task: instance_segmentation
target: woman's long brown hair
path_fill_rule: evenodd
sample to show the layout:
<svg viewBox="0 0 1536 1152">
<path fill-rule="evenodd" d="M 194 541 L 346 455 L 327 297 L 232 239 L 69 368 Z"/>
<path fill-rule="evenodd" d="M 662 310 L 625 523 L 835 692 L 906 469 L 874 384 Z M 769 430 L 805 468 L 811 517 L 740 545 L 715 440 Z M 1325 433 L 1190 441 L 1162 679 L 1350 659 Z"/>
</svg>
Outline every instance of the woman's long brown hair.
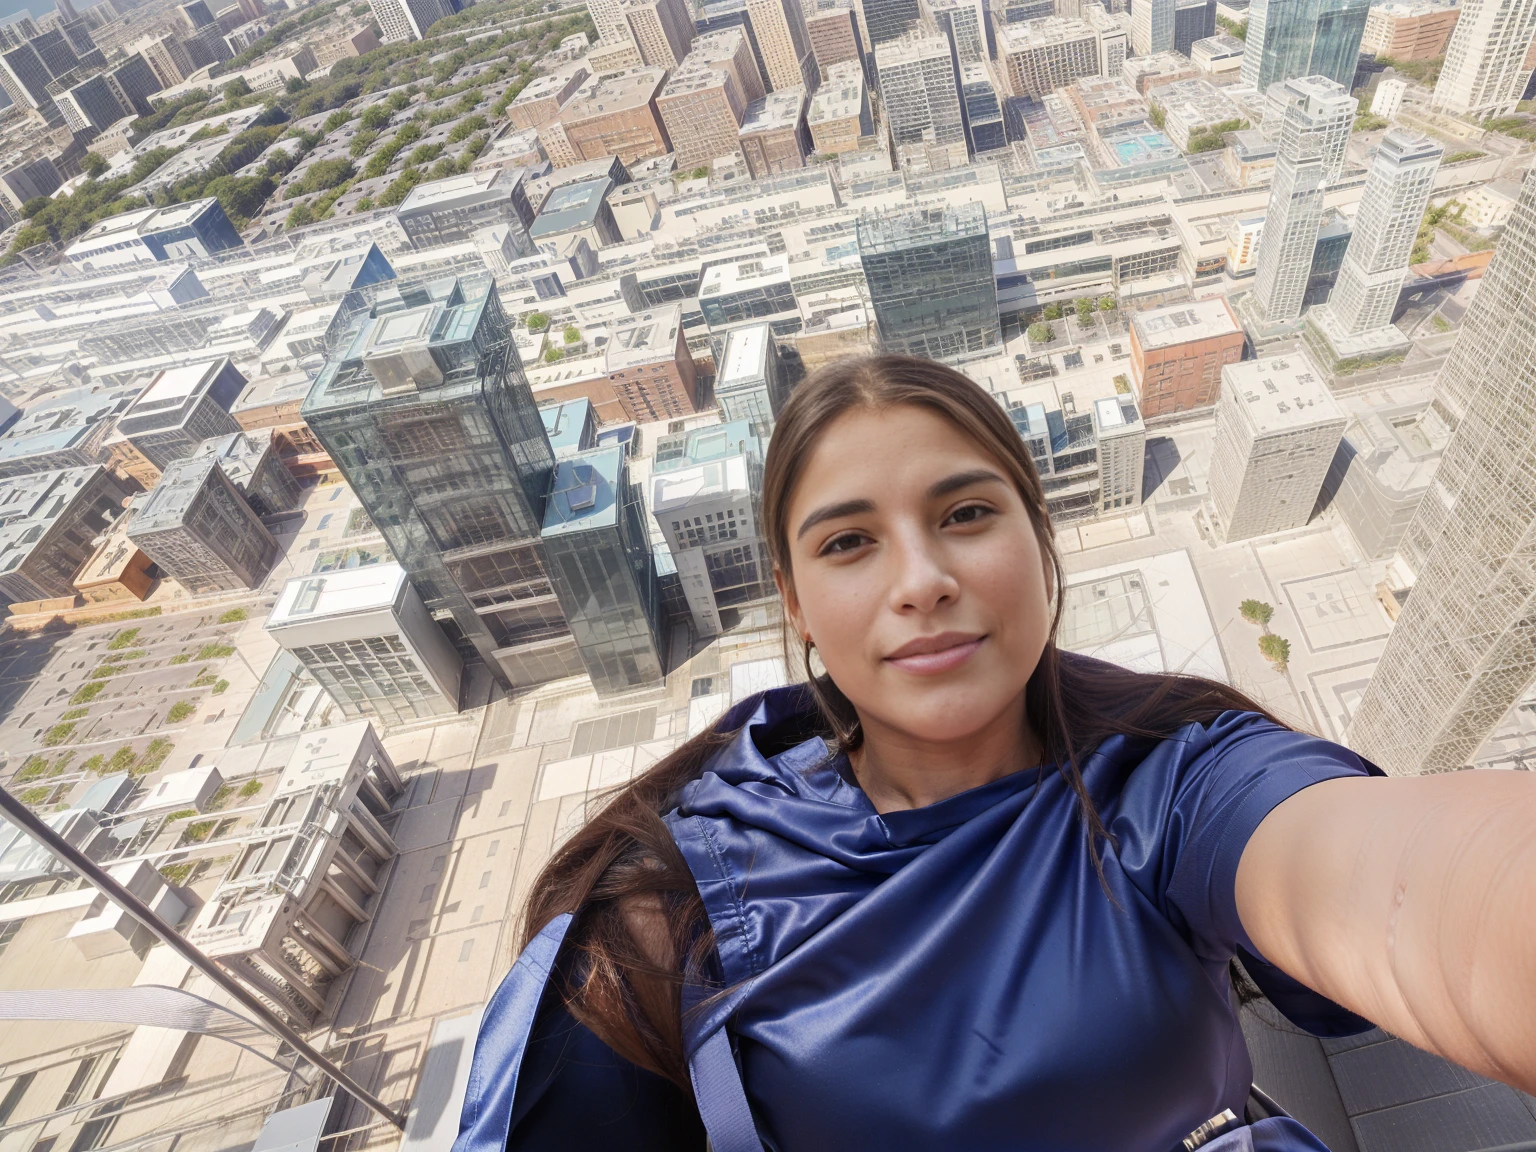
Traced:
<svg viewBox="0 0 1536 1152">
<path fill-rule="evenodd" d="M 1041 482 L 1022 439 L 997 401 L 969 378 L 938 362 L 899 356 L 878 356 L 836 361 L 800 384 L 780 415 L 767 453 L 760 524 L 776 569 L 791 578 L 787 519 L 790 501 L 819 438 L 845 412 L 908 405 L 923 408 L 950 422 L 1001 464 L 1023 498 L 1052 571 L 1055 606 L 1049 641 L 1026 688 L 1027 719 L 1043 750 L 1043 764 L 1053 765 L 1076 796 L 1088 850 L 1103 881 L 1101 849 L 1110 838 L 1079 768 L 1080 759 L 1113 734 L 1154 743 L 1190 723 L 1206 723 L 1229 709 L 1270 714 L 1232 687 L 1196 676 L 1139 673 L 1062 651 L 1054 643 L 1064 607 L 1064 578 Z M 701 966 L 712 947 L 712 934 L 692 876 L 662 818 L 731 733 L 710 730 L 692 738 L 619 791 L 554 854 L 537 881 L 525 916 L 524 943 L 562 912 L 579 913 L 568 935 L 563 995 L 573 1016 L 623 1057 L 691 1091 L 682 1043 L 681 994 L 685 969 Z M 809 648 L 798 653 L 827 738 L 847 751 L 863 739 L 855 708 L 826 675 L 812 674 Z"/>
</svg>

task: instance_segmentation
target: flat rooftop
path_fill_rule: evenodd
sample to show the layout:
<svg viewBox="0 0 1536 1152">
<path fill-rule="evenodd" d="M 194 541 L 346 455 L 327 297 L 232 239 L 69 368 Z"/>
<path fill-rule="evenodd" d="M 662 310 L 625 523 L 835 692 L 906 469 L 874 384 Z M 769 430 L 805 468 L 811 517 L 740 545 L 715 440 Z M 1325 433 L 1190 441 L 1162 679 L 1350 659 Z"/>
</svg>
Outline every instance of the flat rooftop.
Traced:
<svg viewBox="0 0 1536 1152">
<path fill-rule="evenodd" d="M 1243 332 L 1223 298 L 1169 306 L 1133 314 L 1132 321 L 1139 342 L 1144 349 L 1156 349 Z"/>
<path fill-rule="evenodd" d="M 788 129 L 793 130 L 800 120 L 806 101 L 804 88 L 790 88 L 771 92 L 766 97 L 753 101 L 747 108 L 740 129 L 740 135 Z"/>
<path fill-rule="evenodd" d="M 479 171 L 472 171 L 440 180 L 423 183 L 414 187 L 399 206 L 398 215 L 405 215 L 447 207 L 457 202 L 477 203 L 510 197 L 519 182 L 527 174 L 525 169 L 491 168 Z"/>
<path fill-rule="evenodd" d="M 392 608 L 406 579 L 404 571 L 398 563 L 391 561 L 349 569 L 339 569 L 319 575 L 300 576 L 289 580 L 281 590 L 265 628 L 271 630 L 293 623 L 309 622 L 319 618 L 341 616 Z"/>
<path fill-rule="evenodd" d="M 814 124 L 857 117 L 860 113 L 864 104 L 864 87 L 862 75 L 849 72 L 841 75 L 835 83 L 829 78 L 825 80 L 811 102 L 808 114 L 808 122 Z"/>
<path fill-rule="evenodd" d="M 727 339 L 723 365 L 718 376 L 717 387 L 727 387 L 739 380 L 760 378 L 764 375 L 770 331 L 767 324 L 740 327 L 731 331 Z"/>
<path fill-rule="evenodd" d="M 651 101 L 663 85 L 668 71 L 663 68 L 639 68 L 620 73 L 601 76 L 585 81 L 560 110 L 559 117 L 565 123 L 598 117 L 642 106 Z"/>
<path fill-rule="evenodd" d="M 1223 366 L 1222 391 L 1233 398 L 1259 434 L 1306 428 L 1336 421 L 1342 428 L 1346 415 L 1328 389 L 1318 369 L 1304 353 L 1299 352 Z"/>
</svg>

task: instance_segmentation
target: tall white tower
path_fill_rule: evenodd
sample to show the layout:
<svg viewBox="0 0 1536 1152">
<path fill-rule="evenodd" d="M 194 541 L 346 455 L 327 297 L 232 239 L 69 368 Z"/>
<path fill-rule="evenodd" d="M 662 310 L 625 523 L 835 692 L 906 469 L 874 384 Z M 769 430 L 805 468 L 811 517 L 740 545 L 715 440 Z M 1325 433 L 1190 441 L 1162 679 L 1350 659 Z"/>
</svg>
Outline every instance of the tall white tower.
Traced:
<svg viewBox="0 0 1536 1152">
<path fill-rule="evenodd" d="M 1175 0 L 1131 0 L 1131 42 L 1137 55 L 1147 55 L 1172 50 L 1174 46 Z"/>
<path fill-rule="evenodd" d="M 1374 335 L 1399 346 L 1405 339 L 1390 325 L 1412 250 L 1444 148 L 1422 134 L 1395 128 L 1384 135 L 1369 171 L 1349 244 L 1329 303 L 1313 311 L 1312 318 L 1341 358 L 1366 353 Z"/>
<path fill-rule="evenodd" d="M 1431 99 L 1431 106 L 1438 110 L 1484 117 L 1513 111 L 1532 72 L 1524 64 L 1536 30 L 1536 0 L 1466 0 L 1446 50 L 1445 61 Z"/>
<path fill-rule="evenodd" d="M 1278 152 L 1265 223 L 1258 253 L 1255 288 L 1243 302 L 1246 317 L 1259 328 L 1287 326 L 1300 317 L 1323 211 L 1326 186 L 1339 173 L 1358 102 L 1340 85 L 1320 75 L 1285 81 L 1270 87 L 1266 97 L 1279 118 Z"/>
<path fill-rule="evenodd" d="M 1436 400 L 1460 420 L 1403 540 L 1397 566 L 1415 579 L 1347 733 L 1350 744 L 1394 775 L 1449 771 L 1463 767 L 1536 677 L 1536 585 L 1531 576 L 1536 547 L 1536 174 L 1528 174 L 1517 204 L 1436 387 Z"/>
</svg>

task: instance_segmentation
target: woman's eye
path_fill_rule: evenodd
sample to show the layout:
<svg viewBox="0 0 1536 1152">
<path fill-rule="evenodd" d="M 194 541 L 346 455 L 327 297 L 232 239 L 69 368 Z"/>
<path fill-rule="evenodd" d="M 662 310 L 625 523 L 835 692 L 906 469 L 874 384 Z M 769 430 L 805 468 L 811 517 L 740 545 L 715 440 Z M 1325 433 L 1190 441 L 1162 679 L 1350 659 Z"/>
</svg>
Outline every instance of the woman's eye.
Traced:
<svg viewBox="0 0 1536 1152">
<path fill-rule="evenodd" d="M 830 539 L 824 546 L 821 554 L 826 555 L 849 552 L 855 550 L 865 542 L 865 538 L 861 535 L 854 533 L 846 533 Z"/>
<path fill-rule="evenodd" d="M 992 514 L 992 509 L 982 505 L 970 505 L 956 509 L 950 516 L 947 522 L 957 524 L 965 524 L 974 523 L 987 516 Z"/>
</svg>

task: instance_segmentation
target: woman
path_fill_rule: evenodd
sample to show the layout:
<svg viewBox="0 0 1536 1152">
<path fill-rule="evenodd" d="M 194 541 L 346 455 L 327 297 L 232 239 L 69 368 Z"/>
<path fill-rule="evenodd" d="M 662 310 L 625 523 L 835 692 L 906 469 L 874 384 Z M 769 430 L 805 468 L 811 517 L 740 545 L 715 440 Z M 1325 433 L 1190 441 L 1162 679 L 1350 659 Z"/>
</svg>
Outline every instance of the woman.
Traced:
<svg viewBox="0 0 1536 1152">
<path fill-rule="evenodd" d="M 781 416 L 767 456 L 761 524 L 809 682 L 746 702 L 621 790 L 547 865 L 529 905 L 525 952 L 487 1009 L 467 1098 L 458 1152 L 649 1149 L 751 1149 L 1004 1149 L 1156 1152 L 1195 1147 L 1290 1152 L 1323 1148 L 1301 1125 L 1250 1100 L 1251 1070 L 1227 980 L 1233 957 L 1293 1022 L 1327 1036 L 1379 1026 L 1481 1073 L 1536 1092 L 1536 923 L 1536 781 L 1514 772 L 1388 780 L 1345 748 L 1289 730 L 1236 690 L 1198 678 L 1136 674 L 1056 648 L 1063 581 L 1040 481 L 1004 410 L 966 377 L 930 361 L 885 356 L 838 363 L 801 385 Z"/>
</svg>

